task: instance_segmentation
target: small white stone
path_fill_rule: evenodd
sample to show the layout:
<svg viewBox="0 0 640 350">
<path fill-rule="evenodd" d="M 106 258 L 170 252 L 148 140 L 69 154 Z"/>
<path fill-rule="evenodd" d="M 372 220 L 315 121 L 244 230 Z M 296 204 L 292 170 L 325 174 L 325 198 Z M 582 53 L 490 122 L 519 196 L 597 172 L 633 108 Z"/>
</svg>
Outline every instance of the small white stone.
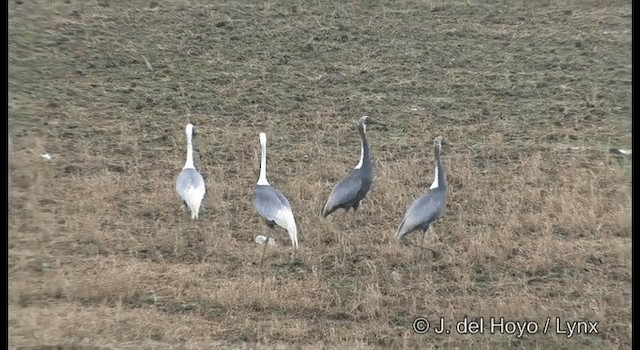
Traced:
<svg viewBox="0 0 640 350">
<path fill-rule="evenodd" d="M 269 237 L 262 235 L 258 235 L 255 239 L 256 243 L 260 245 L 264 245 L 267 241 L 267 238 Z M 277 245 L 277 243 L 275 239 L 273 238 L 269 238 L 268 243 L 268 245 L 272 245 L 273 246 Z"/>
<path fill-rule="evenodd" d="M 397 271 L 393 271 L 392 273 L 391 271 L 391 275 L 394 280 L 394 281 L 399 282 L 400 280 L 400 275 Z"/>
</svg>

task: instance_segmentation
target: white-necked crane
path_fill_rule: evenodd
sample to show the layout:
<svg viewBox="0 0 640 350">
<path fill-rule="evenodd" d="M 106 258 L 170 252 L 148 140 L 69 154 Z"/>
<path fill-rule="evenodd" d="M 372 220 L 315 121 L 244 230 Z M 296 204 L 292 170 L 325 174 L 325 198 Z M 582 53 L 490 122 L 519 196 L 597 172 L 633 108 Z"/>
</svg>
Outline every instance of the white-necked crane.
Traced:
<svg viewBox="0 0 640 350">
<path fill-rule="evenodd" d="M 441 159 L 441 150 L 443 145 L 449 144 L 443 140 L 442 136 L 438 136 L 434 141 L 435 163 L 435 170 L 434 179 L 428 190 L 408 207 L 403 220 L 399 226 L 395 234 L 396 238 L 400 240 L 413 232 L 418 230 L 422 231 L 422 237 L 419 249 L 423 248 L 424 239 L 428 230 L 431 228 L 433 232 L 432 224 L 441 217 L 447 200 L 447 183 L 445 171 Z"/>
<path fill-rule="evenodd" d="M 187 140 L 187 154 L 185 164 L 176 181 L 176 191 L 180 196 L 186 208 L 191 211 L 191 219 L 197 219 L 199 212 L 202 200 L 205 194 L 205 185 L 203 177 L 194 166 L 192 140 L 193 136 L 195 136 L 195 127 L 191 124 L 187 124 L 185 129 Z"/>
<path fill-rule="evenodd" d="M 322 210 L 322 217 L 326 217 L 338 209 L 343 208 L 347 212 L 353 207 L 354 219 L 361 202 L 370 190 L 373 180 L 373 162 L 370 155 L 369 145 L 366 136 L 367 126 L 375 124 L 384 125 L 368 116 L 363 116 L 358 121 L 357 128 L 361 138 L 361 153 L 359 162 L 351 172 L 340 182 L 333 188 Z M 351 237 L 355 248 L 355 241 L 353 235 L 353 226 L 356 222 L 352 222 L 352 228 Z"/>
<path fill-rule="evenodd" d="M 266 134 L 262 131 L 259 135 L 261 147 L 261 152 L 260 175 L 252 195 L 252 201 L 259 215 L 265 219 L 267 225 L 271 230 L 275 229 L 275 225 L 279 226 L 286 230 L 288 234 L 294 249 L 298 247 L 298 236 L 296 224 L 289 201 L 279 190 L 271 186 L 267 180 L 266 173 Z M 269 241 L 269 237 L 267 237 L 264 246 L 260 265 L 262 266 L 267 245 Z"/>
</svg>

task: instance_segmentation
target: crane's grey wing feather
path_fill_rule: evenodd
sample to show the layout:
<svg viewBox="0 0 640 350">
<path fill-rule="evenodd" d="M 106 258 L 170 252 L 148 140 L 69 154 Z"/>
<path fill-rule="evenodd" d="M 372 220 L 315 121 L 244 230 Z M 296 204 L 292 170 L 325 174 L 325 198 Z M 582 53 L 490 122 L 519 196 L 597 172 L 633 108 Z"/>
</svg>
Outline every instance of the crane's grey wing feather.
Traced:
<svg viewBox="0 0 640 350">
<path fill-rule="evenodd" d="M 282 192 L 277 189 L 273 188 L 272 188 L 275 194 L 281 202 L 283 204 L 289 209 L 291 209 L 290 203 L 289 203 L 288 199 L 284 196 Z"/>
<path fill-rule="evenodd" d="M 190 168 L 183 169 L 176 180 L 176 190 L 182 199 L 184 204 L 191 210 L 192 219 L 197 219 L 202 200 L 206 192 L 204 180 L 201 174 L 197 170 Z"/>
<path fill-rule="evenodd" d="M 255 187 L 253 194 L 253 202 L 259 214 L 269 220 L 275 220 L 280 210 L 284 207 L 290 210 L 290 206 L 289 202 L 283 194 L 278 190 L 270 186 L 259 185 Z"/>
<path fill-rule="evenodd" d="M 433 189 L 415 200 L 407 210 L 403 220 L 396 233 L 402 236 L 420 228 L 426 229 L 429 225 L 441 215 L 446 201 L 446 190 Z"/>
<path fill-rule="evenodd" d="M 406 211 L 402 221 L 397 230 L 396 235 L 399 238 L 413 231 L 417 228 L 415 213 L 415 209 L 418 205 L 418 203 L 422 200 L 424 196 L 421 196 L 413 201 L 412 203 Z"/>
<path fill-rule="evenodd" d="M 343 180 L 334 187 L 327 200 L 325 207 L 327 210 L 331 209 L 336 206 L 342 204 L 349 202 L 356 198 L 362 187 L 363 182 L 361 178 L 354 176 L 355 172 L 353 172 Z"/>
<path fill-rule="evenodd" d="M 259 214 L 270 222 L 275 222 L 277 225 L 286 229 L 294 247 L 298 247 L 297 229 L 294 217 L 288 201 L 284 195 L 279 190 L 267 185 L 257 185 L 254 190 L 252 197 L 253 202 Z"/>
<path fill-rule="evenodd" d="M 201 174 L 197 170 L 193 169 L 183 169 L 180 173 L 176 181 L 176 190 L 183 199 L 188 188 L 192 187 L 197 188 L 204 188 L 204 180 Z"/>
</svg>

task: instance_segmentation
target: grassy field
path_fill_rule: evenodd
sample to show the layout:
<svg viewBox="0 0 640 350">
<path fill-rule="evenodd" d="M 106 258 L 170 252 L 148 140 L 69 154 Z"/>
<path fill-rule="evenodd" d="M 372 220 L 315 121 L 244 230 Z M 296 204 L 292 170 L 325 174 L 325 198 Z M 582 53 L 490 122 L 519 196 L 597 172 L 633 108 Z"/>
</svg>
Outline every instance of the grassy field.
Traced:
<svg viewBox="0 0 640 350">
<path fill-rule="evenodd" d="M 631 1 L 506 1 L 299 1 L 30 1 L 9 1 L 9 348 L 116 348 L 120 349 L 293 348 L 316 349 L 433 348 L 631 349 L 631 158 L 609 154 L 609 147 L 631 148 Z M 439 252 L 432 260 L 418 261 L 416 247 L 396 240 L 394 234 L 409 203 L 428 188 L 434 175 L 433 139 L 440 134 L 454 146 L 442 154 L 450 188 L 446 210 L 424 242 Z M 330 191 L 358 162 L 360 147 L 355 121 L 367 114 L 389 125 L 368 130 L 375 170 L 374 186 L 356 216 L 357 260 L 337 239 L 349 232 L 352 215 L 339 211 L 325 220 L 319 214 Z M 278 246 L 267 248 L 263 286 L 259 264 L 262 249 L 253 239 L 268 229 L 253 207 L 250 194 L 259 176 L 259 131 L 268 134 L 268 179 L 288 196 L 298 223 L 300 248 L 292 260 L 289 240 L 278 232 Z M 196 163 L 208 183 L 200 219 L 192 222 L 174 189 L 174 182 L 185 161 L 185 125 L 190 122 L 197 126 Z M 525 322 L 539 334 L 491 334 L 490 317 Z M 563 334 L 571 321 L 597 322 L 597 334 Z M 460 334 L 454 326 L 463 319 L 485 322 L 482 334 Z M 418 317 L 427 317 L 433 324 L 427 335 L 412 331 L 412 321 Z M 452 328 L 448 335 L 433 332 L 442 317 Z"/>
</svg>

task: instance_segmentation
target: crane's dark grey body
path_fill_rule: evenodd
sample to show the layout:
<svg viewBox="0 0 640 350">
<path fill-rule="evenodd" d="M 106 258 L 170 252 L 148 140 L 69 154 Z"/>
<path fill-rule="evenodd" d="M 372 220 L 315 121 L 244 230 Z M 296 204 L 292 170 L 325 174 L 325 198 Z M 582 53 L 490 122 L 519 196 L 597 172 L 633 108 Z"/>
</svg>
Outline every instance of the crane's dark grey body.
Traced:
<svg viewBox="0 0 640 350">
<path fill-rule="evenodd" d="M 336 185 L 330 194 L 322 212 L 323 217 L 326 217 L 338 209 L 342 208 L 346 211 L 353 208 L 354 212 L 357 211 L 358 207 L 369 191 L 371 187 L 373 179 L 373 163 L 370 154 L 368 142 L 366 138 L 366 123 L 372 123 L 367 116 L 361 118 L 358 124 L 358 128 L 361 138 L 361 161 L 356 168 L 351 171 L 346 178 Z"/>
<path fill-rule="evenodd" d="M 398 238 L 401 238 L 416 230 L 421 230 L 424 234 L 429 228 L 430 224 L 437 220 L 441 215 L 444 209 L 444 203 L 446 202 L 447 194 L 446 187 L 440 187 L 428 190 L 428 192 L 414 201 L 407 211 L 397 233 Z"/>
<path fill-rule="evenodd" d="M 373 178 L 372 164 L 370 160 L 365 160 L 361 168 L 352 170 L 348 176 L 344 180 L 337 184 L 331 193 L 323 210 L 323 217 L 326 217 L 338 209 L 342 208 L 346 211 L 352 208 L 355 212 L 370 189 L 372 184 Z"/>
<path fill-rule="evenodd" d="M 403 220 L 396 233 L 396 238 L 400 239 L 417 230 L 421 230 L 423 234 L 423 238 L 432 223 L 438 219 L 442 215 L 447 199 L 447 186 L 446 175 L 440 159 L 441 141 L 442 137 L 438 137 L 434 143 L 436 163 L 436 173 L 434 176 L 434 181 L 430 189 L 424 194 L 413 202 L 407 210 Z"/>
</svg>

